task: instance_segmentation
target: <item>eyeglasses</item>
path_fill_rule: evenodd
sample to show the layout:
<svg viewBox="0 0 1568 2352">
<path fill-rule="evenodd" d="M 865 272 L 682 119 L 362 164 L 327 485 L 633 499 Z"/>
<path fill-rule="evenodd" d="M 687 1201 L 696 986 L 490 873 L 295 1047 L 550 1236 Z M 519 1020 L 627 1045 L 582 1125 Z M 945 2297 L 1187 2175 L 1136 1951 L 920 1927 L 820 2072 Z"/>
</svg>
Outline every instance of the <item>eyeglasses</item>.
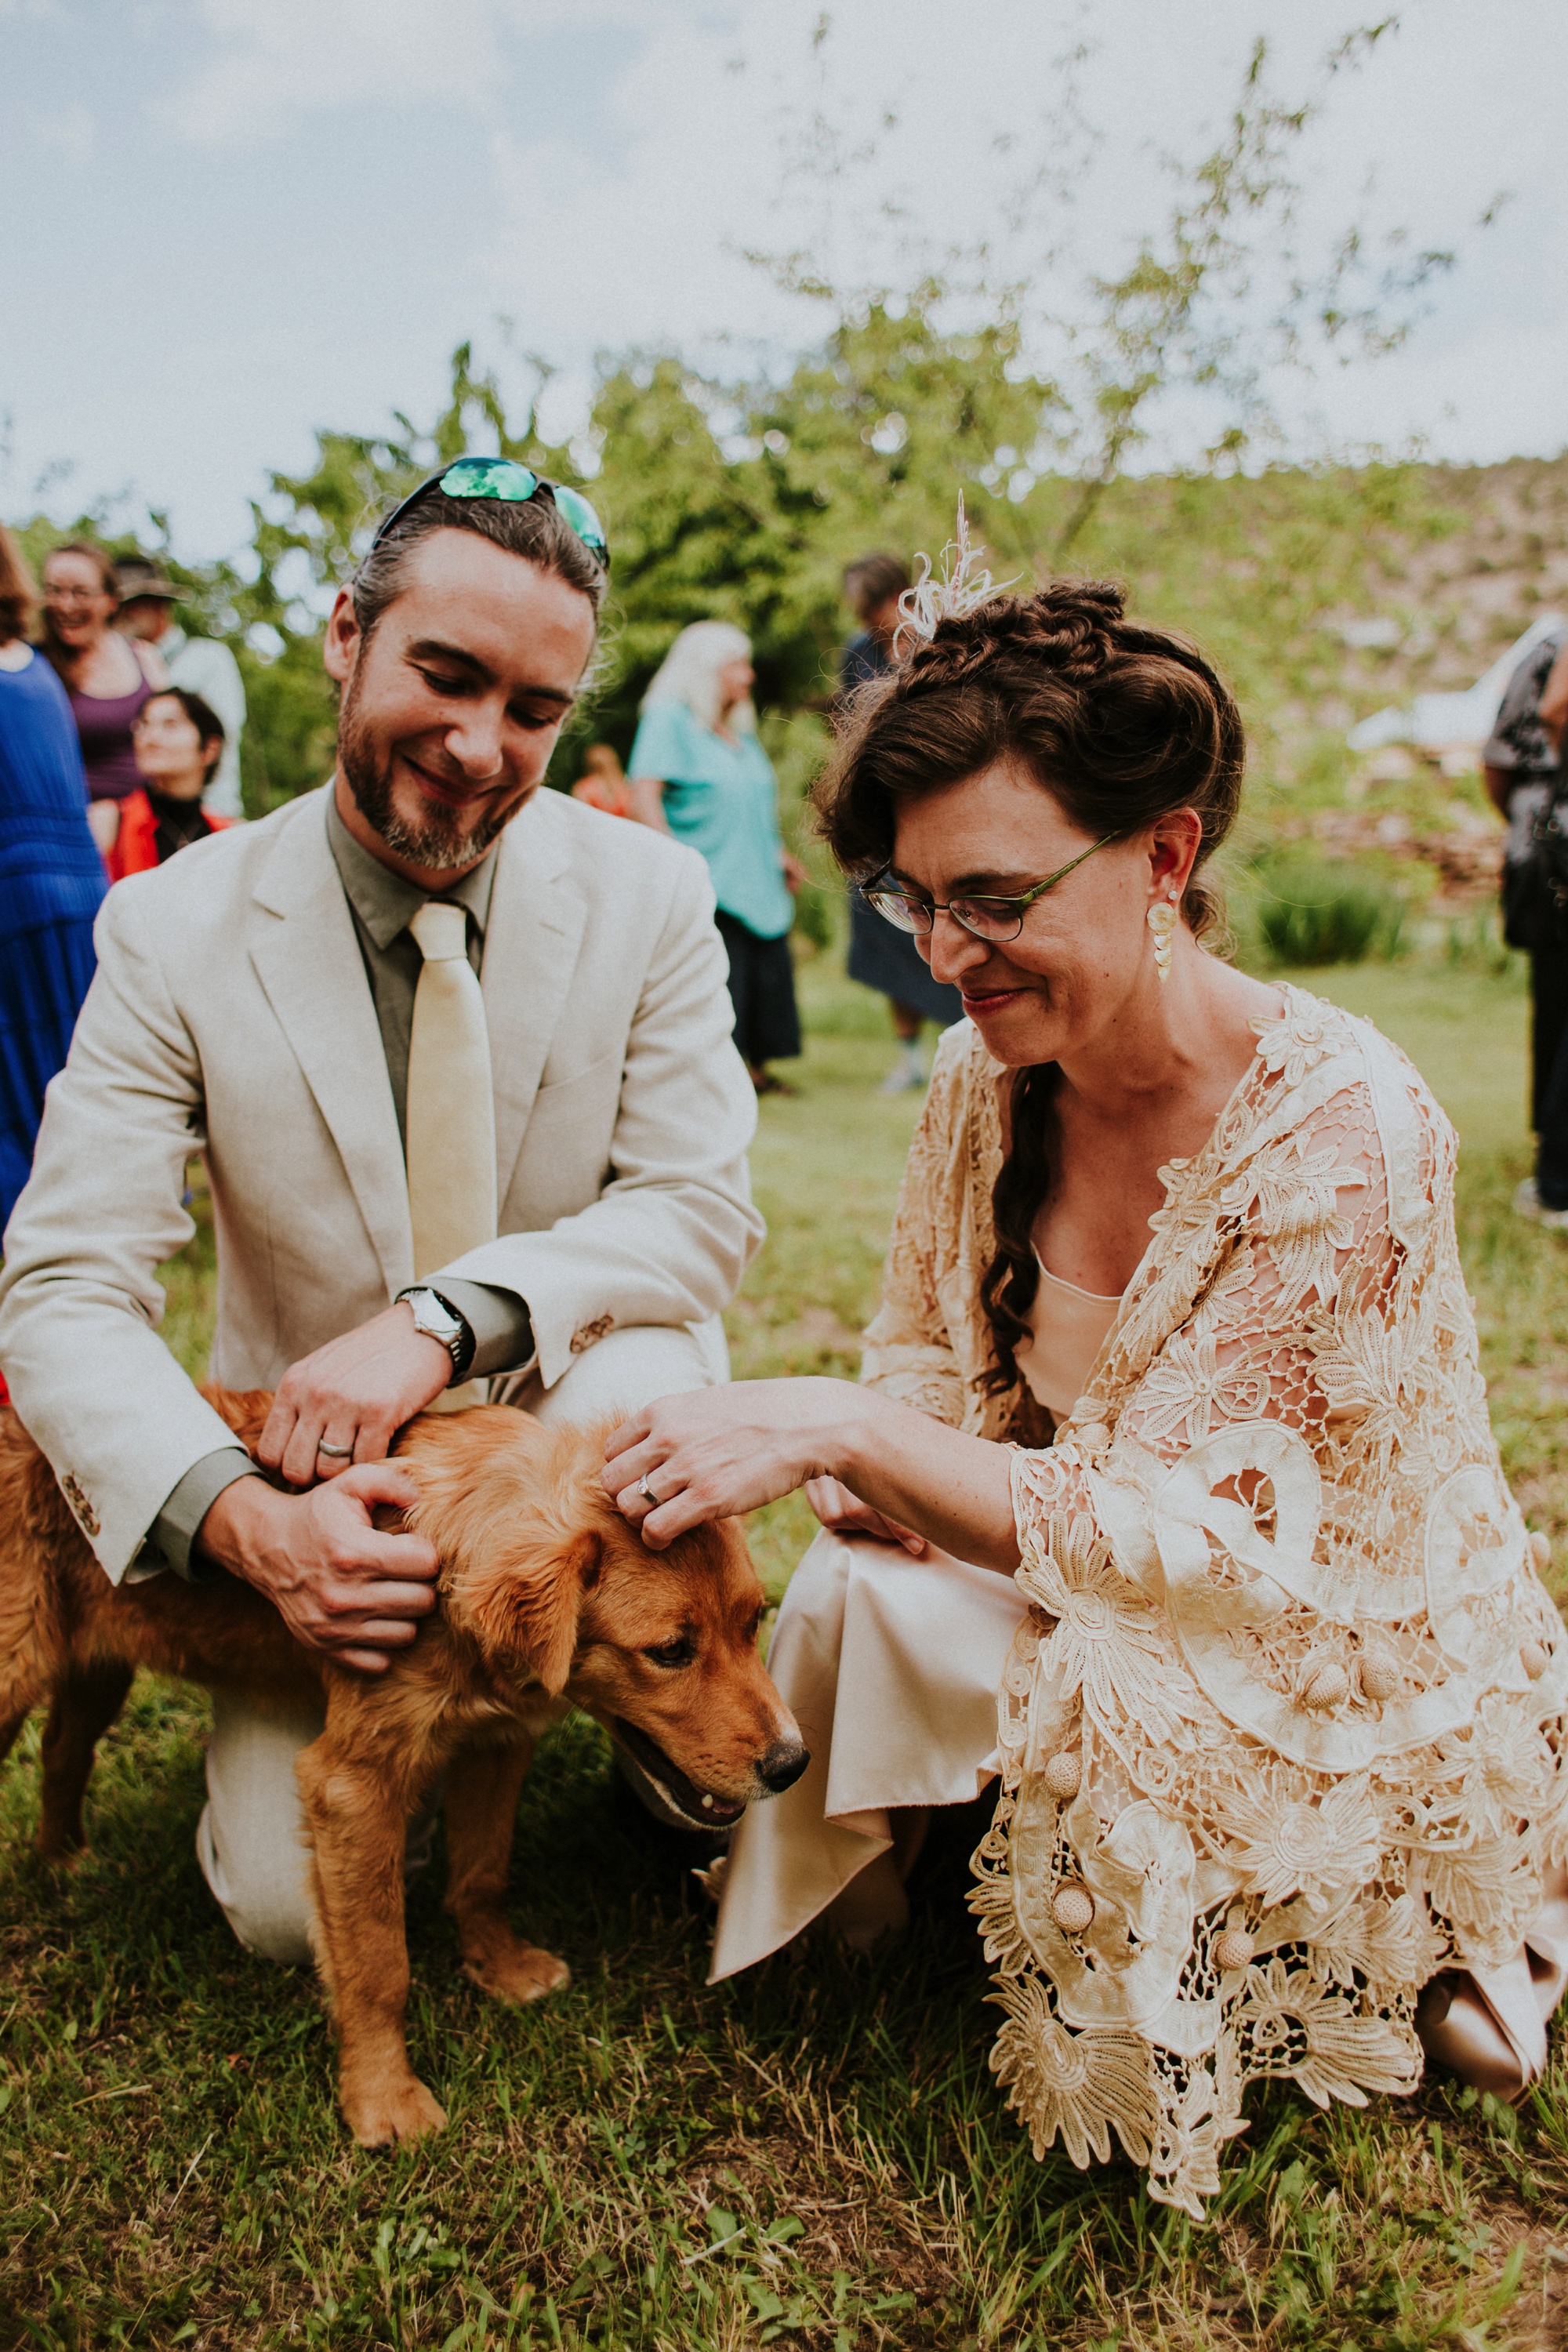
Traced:
<svg viewBox="0 0 1568 2352">
<path fill-rule="evenodd" d="M 406 512 L 434 487 L 455 499 L 489 499 L 508 503 L 530 503 L 542 493 L 605 570 L 609 568 L 609 552 L 604 529 L 591 503 L 575 489 L 552 482 L 511 458 L 463 458 L 426 478 L 381 523 L 371 544 L 378 544 Z"/>
<path fill-rule="evenodd" d="M 1032 905 L 1114 837 L 1107 835 L 1056 872 L 1024 893 L 1013 897 L 966 895 L 949 902 L 938 902 L 909 891 L 884 875 L 859 887 L 864 901 L 898 929 L 915 936 L 927 936 L 933 930 L 935 913 L 947 911 L 959 925 L 981 940 L 994 943 L 1006 943 L 1020 937 L 1026 913 Z"/>
</svg>

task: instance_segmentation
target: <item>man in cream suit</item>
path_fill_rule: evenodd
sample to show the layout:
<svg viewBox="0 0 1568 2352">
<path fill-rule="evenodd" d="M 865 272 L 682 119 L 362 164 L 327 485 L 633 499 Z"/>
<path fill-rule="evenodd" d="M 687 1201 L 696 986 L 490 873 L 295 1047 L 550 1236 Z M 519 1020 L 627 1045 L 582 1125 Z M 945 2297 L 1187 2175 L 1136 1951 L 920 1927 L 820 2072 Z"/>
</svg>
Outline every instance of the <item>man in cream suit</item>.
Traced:
<svg viewBox="0 0 1568 2352">
<path fill-rule="evenodd" d="M 587 502 L 502 461 L 459 461 L 389 518 L 329 623 L 325 661 L 342 691 L 338 770 L 328 787 L 116 887 L 99 919 L 99 966 L 66 1069 L 51 1087 L 32 1176 L 6 1231 L 0 1295 L 0 1366 L 107 1576 L 239 1574 L 269 1596 L 301 1642 L 374 1674 L 434 1604 L 435 1555 L 421 1538 L 376 1531 L 374 1507 L 413 1498 L 386 1446 L 414 1412 L 480 1396 L 485 1375 L 541 1414 L 575 1420 L 728 1377 L 719 1320 L 762 1236 L 746 1179 L 755 1102 L 737 1054 L 707 871 L 692 852 L 538 786 L 594 647 L 608 552 Z M 292 1760 L 320 1720 L 281 1722 L 218 1702 L 198 1850 L 207 1879 L 243 1941 L 280 1959 L 308 1958 L 308 1908 Z M 154 1272 L 193 1233 L 182 1200 L 188 1155 L 205 1158 L 214 1203 L 219 1278 L 213 1377 L 231 1386 L 277 1389 L 258 1475 L 156 1335 L 164 1300 Z"/>
</svg>

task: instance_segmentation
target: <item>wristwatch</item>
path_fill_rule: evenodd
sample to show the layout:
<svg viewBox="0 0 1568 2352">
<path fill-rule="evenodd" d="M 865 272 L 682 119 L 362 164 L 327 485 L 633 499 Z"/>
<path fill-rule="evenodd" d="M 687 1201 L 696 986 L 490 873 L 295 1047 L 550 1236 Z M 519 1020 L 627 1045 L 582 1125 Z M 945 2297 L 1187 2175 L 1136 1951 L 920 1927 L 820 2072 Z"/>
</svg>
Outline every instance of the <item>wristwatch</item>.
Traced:
<svg viewBox="0 0 1568 2352">
<path fill-rule="evenodd" d="M 450 1353 L 454 1369 L 448 1386 L 464 1381 L 476 1349 L 475 1335 L 469 1324 L 438 1292 L 426 1286 L 414 1286 L 399 1293 L 396 1303 L 409 1303 L 416 1330 L 438 1340 Z"/>
</svg>

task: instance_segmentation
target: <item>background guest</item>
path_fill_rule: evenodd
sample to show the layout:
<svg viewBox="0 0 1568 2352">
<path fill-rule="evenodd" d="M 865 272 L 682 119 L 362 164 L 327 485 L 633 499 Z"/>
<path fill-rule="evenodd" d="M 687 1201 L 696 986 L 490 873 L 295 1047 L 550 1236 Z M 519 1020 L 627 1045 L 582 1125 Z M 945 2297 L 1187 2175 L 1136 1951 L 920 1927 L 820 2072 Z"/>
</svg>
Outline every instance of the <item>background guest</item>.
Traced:
<svg viewBox="0 0 1568 2352">
<path fill-rule="evenodd" d="M 226 749 L 224 723 L 201 696 L 177 686 L 151 695 L 133 723 L 133 751 L 143 785 L 122 803 L 118 837 L 107 859 L 111 880 L 151 869 L 192 842 L 229 825 L 235 820 L 217 814 L 203 799 Z"/>
<path fill-rule="evenodd" d="M 1486 790 L 1509 825 L 1502 877 L 1503 929 L 1508 943 L 1530 955 L 1531 1008 L 1531 1124 L 1537 1136 L 1537 1171 L 1521 1181 L 1513 1198 L 1517 1213 L 1553 1227 L 1568 1229 L 1568 925 L 1548 884 L 1536 843 L 1536 826 L 1561 789 L 1560 731 L 1551 689 L 1568 644 L 1568 628 L 1546 634 L 1513 671 L 1482 756 Z"/>
<path fill-rule="evenodd" d="M 237 663 L 230 648 L 216 639 L 190 635 L 174 619 L 174 607 L 181 592 L 152 562 L 133 557 L 116 563 L 121 605 L 115 625 L 130 637 L 153 646 L 163 659 L 172 682 L 195 695 L 222 720 L 225 739 L 221 754 L 203 799 L 208 813 L 233 820 L 243 816 L 239 752 L 247 709 L 245 691 Z"/>
<path fill-rule="evenodd" d="M 44 563 L 45 651 L 67 689 L 77 727 L 89 796 L 89 824 L 100 850 L 107 856 L 118 831 L 120 803 L 141 784 L 132 749 L 131 726 L 151 691 L 170 682 L 163 660 L 150 646 L 126 638 L 111 625 L 119 606 L 119 589 L 112 563 L 105 551 L 84 540 L 51 550 Z"/>
<path fill-rule="evenodd" d="M 750 639 L 728 622 L 704 621 L 690 625 L 679 635 L 647 690 L 631 759 L 632 811 L 640 822 L 668 831 L 701 852 L 709 866 L 718 905 L 718 925 L 729 952 L 736 1043 L 759 1093 L 793 1091 L 766 1068 L 771 1059 L 796 1057 L 802 1050 L 788 936 L 793 921 L 792 892 L 802 887 L 805 871 L 783 845 L 778 824 L 776 776 L 756 734 Z"/>
<path fill-rule="evenodd" d="M 87 782 L 69 701 L 51 666 L 26 641 L 37 608 L 37 593 L 12 536 L 0 526 L 0 1225 L 6 1220 L 29 1172 L 46 1087 L 66 1057 L 77 1015 L 96 967 L 91 926 L 105 889 L 103 868 L 87 822 Z"/>
<path fill-rule="evenodd" d="M 629 819 L 635 814 L 631 790 L 618 757 L 611 744 L 597 741 L 588 746 L 584 756 L 583 772 L 571 789 L 574 797 L 607 814 Z"/>
<path fill-rule="evenodd" d="M 920 1041 L 926 1019 L 945 1029 L 963 1015 L 959 991 L 935 981 L 910 938 L 885 923 L 852 888 L 849 894 L 850 930 L 848 976 L 886 996 L 900 1047 L 900 1056 L 878 1090 L 892 1096 L 922 1087 L 926 1078 Z M 876 551 L 847 565 L 843 575 L 844 594 L 862 626 L 844 647 L 840 667 L 840 697 L 847 700 L 858 688 L 885 675 L 892 665 L 893 640 L 900 623 L 900 597 L 911 583 L 908 567 L 893 554 Z"/>
</svg>

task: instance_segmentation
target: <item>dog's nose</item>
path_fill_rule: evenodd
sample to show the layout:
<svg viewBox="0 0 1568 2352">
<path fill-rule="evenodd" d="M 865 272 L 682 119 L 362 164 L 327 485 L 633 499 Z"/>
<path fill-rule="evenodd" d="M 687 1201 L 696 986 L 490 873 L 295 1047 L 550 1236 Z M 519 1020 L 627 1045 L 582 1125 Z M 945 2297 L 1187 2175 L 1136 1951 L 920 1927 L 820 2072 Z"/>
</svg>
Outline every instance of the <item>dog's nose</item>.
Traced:
<svg viewBox="0 0 1568 2352">
<path fill-rule="evenodd" d="M 810 1761 L 809 1752 L 798 1739 L 776 1741 L 759 1760 L 755 1768 L 759 1779 L 771 1794 L 779 1794 L 792 1787 L 805 1770 Z"/>
</svg>

